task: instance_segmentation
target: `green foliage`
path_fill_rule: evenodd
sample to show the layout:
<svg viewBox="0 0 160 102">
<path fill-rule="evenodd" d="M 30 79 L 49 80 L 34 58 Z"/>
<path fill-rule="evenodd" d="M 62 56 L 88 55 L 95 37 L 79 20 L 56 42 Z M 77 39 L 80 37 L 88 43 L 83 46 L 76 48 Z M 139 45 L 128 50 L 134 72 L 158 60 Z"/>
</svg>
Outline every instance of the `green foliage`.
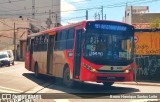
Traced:
<svg viewBox="0 0 160 102">
<path fill-rule="evenodd" d="M 157 18 L 153 20 L 150 24 L 150 28 L 154 30 L 158 29 L 159 27 L 160 29 L 160 18 Z"/>
</svg>

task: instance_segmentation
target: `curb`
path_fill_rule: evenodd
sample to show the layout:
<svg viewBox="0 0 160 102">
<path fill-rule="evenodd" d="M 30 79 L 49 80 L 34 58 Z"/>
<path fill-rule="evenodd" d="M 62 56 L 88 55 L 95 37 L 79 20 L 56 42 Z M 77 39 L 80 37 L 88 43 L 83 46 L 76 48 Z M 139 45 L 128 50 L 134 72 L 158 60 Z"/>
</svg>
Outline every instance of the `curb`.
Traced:
<svg viewBox="0 0 160 102">
<path fill-rule="evenodd" d="M 117 82 L 114 84 L 124 84 L 133 85 L 146 86 L 159 86 L 160 88 L 160 83 L 153 83 L 141 82 Z"/>
</svg>

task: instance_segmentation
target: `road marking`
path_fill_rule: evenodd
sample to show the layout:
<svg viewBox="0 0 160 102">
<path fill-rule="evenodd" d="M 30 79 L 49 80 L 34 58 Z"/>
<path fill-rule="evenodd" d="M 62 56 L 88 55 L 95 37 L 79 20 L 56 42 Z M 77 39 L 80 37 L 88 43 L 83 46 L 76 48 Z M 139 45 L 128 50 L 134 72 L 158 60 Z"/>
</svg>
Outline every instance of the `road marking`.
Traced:
<svg viewBox="0 0 160 102">
<path fill-rule="evenodd" d="M 54 99 L 54 101 L 59 102 L 71 102 L 67 99 Z"/>
<path fill-rule="evenodd" d="M 22 93 L 24 91 L 14 89 L 1 86 L 0 85 L 0 90 L 1 92 L 12 93 L 10 92 L 15 93 Z"/>
</svg>

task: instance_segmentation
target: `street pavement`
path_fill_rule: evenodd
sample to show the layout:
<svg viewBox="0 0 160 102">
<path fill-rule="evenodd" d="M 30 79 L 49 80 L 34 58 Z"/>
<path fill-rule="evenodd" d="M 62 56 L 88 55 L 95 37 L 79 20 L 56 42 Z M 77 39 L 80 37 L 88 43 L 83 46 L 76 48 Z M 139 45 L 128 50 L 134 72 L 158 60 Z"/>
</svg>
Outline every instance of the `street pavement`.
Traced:
<svg viewBox="0 0 160 102">
<path fill-rule="evenodd" d="M 24 62 L 15 62 L 14 66 L 0 68 L 0 93 L 21 93 L 22 95 L 27 93 L 29 94 L 33 94 L 33 95 L 45 93 L 45 95 L 49 95 L 46 97 L 49 97 L 50 95 L 54 95 L 52 98 L 54 97 L 54 99 L 35 100 L 35 102 L 46 102 L 44 101 L 51 102 L 86 102 L 90 101 L 95 102 L 113 102 L 117 101 L 122 102 L 156 102 L 160 101 L 160 100 L 156 99 L 110 99 L 110 95 L 118 95 L 134 93 L 160 93 L 160 85 L 159 83 L 151 82 L 117 82 L 109 89 L 104 89 L 103 85 L 99 83 L 96 83 L 86 82 L 81 86 L 76 89 L 67 88 L 63 86 L 61 82 L 53 83 L 53 81 L 52 77 L 45 76 L 41 76 L 41 78 L 37 80 L 34 76 L 34 73 L 29 71 L 24 68 Z M 86 98 L 86 96 L 81 95 L 81 93 L 86 94 L 84 95 L 89 94 L 93 95 Z M 97 96 L 94 96 L 95 93 Z M 98 95 L 96 94 L 100 94 L 101 95 Z M 57 97 L 54 96 L 57 95 Z"/>
<path fill-rule="evenodd" d="M 135 85 L 140 85 L 143 86 L 141 85 L 146 86 L 160 86 L 160 82 L 158 83 L 157 81 L 156 83 L 151 81 L 150 82 L 146 82 L 142 80 L 143 81 L 135 82 L 116 82 L 116 84 L 122 84 Z"/>
</svg>

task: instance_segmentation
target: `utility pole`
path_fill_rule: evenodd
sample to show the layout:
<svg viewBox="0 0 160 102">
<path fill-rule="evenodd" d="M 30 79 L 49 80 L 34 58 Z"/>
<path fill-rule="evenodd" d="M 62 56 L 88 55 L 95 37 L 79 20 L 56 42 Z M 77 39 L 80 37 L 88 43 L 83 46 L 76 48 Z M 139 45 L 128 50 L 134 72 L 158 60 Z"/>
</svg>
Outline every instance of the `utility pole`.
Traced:
<svg viewBox="0 0 160 102">
<path fill-rule="evenodd" d="M 53 6 L 53 0 L 52 0 L 51 11 L 51 21 L 56 20 L 52 17 L 54 17 Z M 52 23 L 52 27 L 56 25 Z"/>
<path fill-rule="evenodd" d="M 13 39 L 14 51 L 14 58 L 16 61 L 16 38 L 15 25 L 15 21 L 14 24 L 14 35 Z"/>
<path fill-rule="evenodd" d="M 49 18 L 47 18 L 46 25 L 47 23 L 47 28 L 49 28 L 50 30 L 52 22 L 51 19 L 51 10 L 49 10 Z"/>
<path fill-rule="evenodd" d="M 105 21 L 106 19 L 106 13 L 105 15 Z"/>
<path fill-rule="evenodd" d="M 128 4 L 126 2 L 125 14 L 125 22 L 126 24 L 127 14 L 127 8 Z"/>
<path fill-rule="evenodd" d="M 95 20 L 97 20 L 97 11 L 94 16 Z"/>
<path fill-rule="evenodd" d="M 86 20 L 88 20 L 88 10 L 86 10 Z"/>
<path fill-rule="evenodd" d="M 32 0 L 32 18 L 35 19 L 35 0 Z"/>
<path fill-rule="evenodd" d="M 52 13 L 50 9 L 49 11 L 49 18 L 51 21 L 51 13 Z"/>
<path fill-rule="evenodd" d="M 100 14 L 98 12 L 98 20 L 100 20 Z"/>
<path fill-rule="evenodd" d="M 103 19 L 103 6 L 101 6 L 101 8 L 102 12 L 101 10 L 102 16 L 102 21 Z"/>
<path fill-rule="evenodd" d="M 53 13 L 53 0 L 52 1 L 52 9 L 51 9 Z"/>
<path fill-rule="evenodd" d="M 58 24 L 58 17 L 56 12 L 55 14 L 56 20 L 55 24 L 56 22 L 55 27 L 56 27 L 60 26 Z"/>
<path fill-rule="evenodd" d="M 131 22 L 129 23 L 132 24 L 132 15 L 133 11 L 132 13 L 133 9 L 132 4 L 130 10 L 131 8 L 131 12 L 129 13 L 131 13 L 130 18 Z"/>
</svg>

